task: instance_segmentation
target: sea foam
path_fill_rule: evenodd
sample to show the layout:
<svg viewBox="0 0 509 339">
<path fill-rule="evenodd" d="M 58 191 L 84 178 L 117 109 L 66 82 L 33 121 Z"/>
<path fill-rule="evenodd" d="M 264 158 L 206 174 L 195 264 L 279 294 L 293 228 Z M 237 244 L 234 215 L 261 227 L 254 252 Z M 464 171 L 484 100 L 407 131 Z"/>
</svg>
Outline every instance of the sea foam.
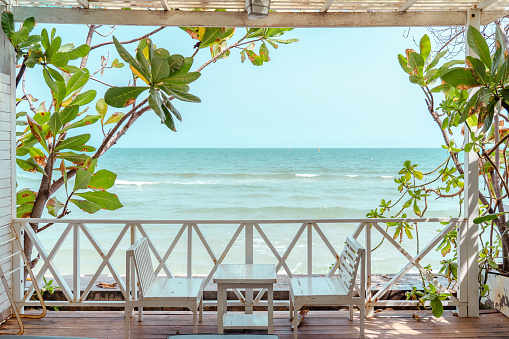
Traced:
<svg viewBox="0 0 509 339">
<path fill-rule="evenodd" d="M 311 174 L 295 174 L 296 177 L 304 177 L 306 178 L 315 177 L 319 175 Z"/>
</svg>

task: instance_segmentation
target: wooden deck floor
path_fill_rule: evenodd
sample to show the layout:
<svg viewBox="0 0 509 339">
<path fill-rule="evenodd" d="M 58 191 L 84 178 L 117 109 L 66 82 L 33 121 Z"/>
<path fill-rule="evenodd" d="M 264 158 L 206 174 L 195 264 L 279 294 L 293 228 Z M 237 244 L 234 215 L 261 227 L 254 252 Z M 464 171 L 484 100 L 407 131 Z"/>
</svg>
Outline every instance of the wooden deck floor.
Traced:
<svg viewBox="0 0 509 339">
<path fill-rule="evenodd" d="M 444 317 L 437 319 L 432 317 L 428 311 L 417 311 L 422 320 L 418 321 L 412 317 L 412 311 L 384 311 L 376 314 L 376 318 L 366 320 L 366 337 L 371 338 L 389 337 L 397 338 L 509 338 L 509 319 L 495 311 L 482 311 L 481 318 L 459 318 L 453 315 L 451 311 L 445 311 Z M 82 337 L 119 339 L 124 337 L 123 312 L 105 312 L 97 311 L 91 312 L 50 311 L 44 319 L 25 319 L 25 335 L 81 336 Z M 348 319 L 348 311 L 311 311 L 299 328 L 299 339 L 312 338 L 358 338 L 358 316 L 351 323 Z M 166 338 L 170 335 L 192 333 L 192 315 L 186 312 L 145 312 L 144 321 L 140 323 L 134 317 L 131 324 L 132 339 Z M 293 338 L 287 312 L 275 312 L 275 333 L 282 339 Z M 203 321 L 199 326 L 199 333 L 215 333 L 217 329 L 216 312 L 205 312 Z M 13 318 L 0 326 L 0 334 L 17 330 L 17 324 Z M 251 331 L 246 333 L 267 333 L 264 331 Z M 244 333 L 243 331 L 230 331 L 227 333 Z"/>
</svg>

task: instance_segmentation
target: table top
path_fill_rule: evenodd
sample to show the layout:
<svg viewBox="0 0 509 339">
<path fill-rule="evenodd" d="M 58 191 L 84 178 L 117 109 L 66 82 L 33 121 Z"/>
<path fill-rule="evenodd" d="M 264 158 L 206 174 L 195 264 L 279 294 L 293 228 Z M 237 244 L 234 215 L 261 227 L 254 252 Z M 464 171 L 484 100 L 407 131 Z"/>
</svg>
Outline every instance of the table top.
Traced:
<svg viewBox="0 0 509 339">
<path fill-rule="evenodd" d="M 276 275 L 275 265 L 271 264 L 220 264 L 214 276 L 213 283 L 245 283 L 247 284 L 252 283 L 276 283 L 277 280 Z"/>
</svg>

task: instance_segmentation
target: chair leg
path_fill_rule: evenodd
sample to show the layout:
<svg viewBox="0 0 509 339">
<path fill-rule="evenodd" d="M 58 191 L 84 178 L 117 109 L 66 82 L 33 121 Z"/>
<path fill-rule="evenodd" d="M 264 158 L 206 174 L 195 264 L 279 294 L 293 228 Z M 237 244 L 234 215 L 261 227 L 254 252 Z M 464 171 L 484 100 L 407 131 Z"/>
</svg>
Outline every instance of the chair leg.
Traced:
<svg viewBox="0 0 509 339">
<path fill-rule="evenodd" d="M 138 321 L 141 322 L 143 321 L 143 308 L 144 307 L 140 306 L 138 308 Z"/>
<path fill-rule="evenodd" d="M 193 315 L 193 333 L 196 334 L 197 332 L 197 314 L 198 308 L 196 304 L 195 304 L 192 309 Z"/>
<path fill-rule="evenodd" d="M 132 311 L 132 308 L 128 306 L 126 306 L 125 309 L 125 339 L 129 339 L 130 337 L 130 323 Z"/>
<path fill-rule="evenodd" d="M 289 303 L 289 316 L 291 322 L 293 319 L 293 303 L 292 296 L 290 296 Z"/>
<path fill-rule="evenodd" d="M 299 309 L 295 303 L 294 303 L 293 307 L 294 311 L 293 318 L 294 338 L 295 339 L 299 338 L 298 337 L 298 313 Z"/>
<path fill-rule="evenodd" d="M 349 304 L 349 320 L 352 321 L 353 321 L 353 305 L 351 304 Z"/>
<path fill-rule="evenodd" d="M 203 318 L 202 320 L 203 312 L 203 294 L 202 294 L 200 299 L 199 308 L 199 322 L 202 322 Z"/>
<path fill-rule="evenodd" d="M 366 310 L 364 300 L 361 300 L 360 307 L 359 305 L 360 311 L 360 338 L 365 338 L 365 324 Z"/>
</svg>

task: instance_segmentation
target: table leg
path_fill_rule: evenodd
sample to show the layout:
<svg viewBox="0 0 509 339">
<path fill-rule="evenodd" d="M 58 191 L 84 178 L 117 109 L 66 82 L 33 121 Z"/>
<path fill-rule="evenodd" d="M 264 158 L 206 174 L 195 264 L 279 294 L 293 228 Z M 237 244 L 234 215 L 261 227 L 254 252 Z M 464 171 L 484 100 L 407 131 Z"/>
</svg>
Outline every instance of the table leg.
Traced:
<svg viewBox="0 0 509 339">
<path fill-rule="evenodd" d="M 223 289 L 222 284 L 217 284 L 217 304 L 218 330 L 218 334 L 222 334 L 224 333 L 223 322 L 223 312 L 224 314 L 223 307 L 224 307 L 223 300 L 224 296 L 223 295 Z"/>
<path fill-rule="evenodd" d="M 270 284 L 268 287 L 268 334 L 273 334 L 273 284 Z"/>
</svg>

